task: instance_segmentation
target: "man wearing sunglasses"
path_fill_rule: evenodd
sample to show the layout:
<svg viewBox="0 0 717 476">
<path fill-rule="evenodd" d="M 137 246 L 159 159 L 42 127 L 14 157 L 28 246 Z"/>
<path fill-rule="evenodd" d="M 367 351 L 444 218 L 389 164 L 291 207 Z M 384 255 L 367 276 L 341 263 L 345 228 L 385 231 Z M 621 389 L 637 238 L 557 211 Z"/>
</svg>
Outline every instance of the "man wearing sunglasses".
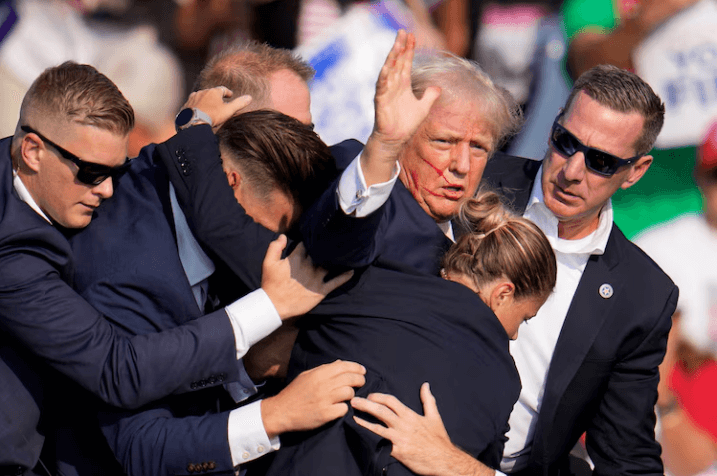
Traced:
<svg viewBox="0 0 717 476">
<path fill-rule="evenodd" d="M 647 171 L 653 159 L 648 154 L 662 126 L 665 107 L 649 86 L 636 75 L 612 66 L 599 66 L 585 73 L 576 82 L 563 111 L 555 121 L 549 141 L 550 147 L 542 162 L 497 154 L 488 162 L 482 178 L 503 193 L 518 212 L 537 223 L 551 241 L 559 264 L 556 290 L 510 348 L 524 385 L 510 418 L 510 429 L 500 469 L 509 474 L 591 474 L 587 462 L 570 454 L 581 436 L 586 433 L 586 446 L 596 474 L 664 474 L 659 447 L 654 436 L 658 367 L 664 356 L 667 337 L 679 292 L 673 283 L 643 252 L 629 242 L 614 224 L 610 199 L 617 190 L 633 186 Z M 417 474 L 446 475 L 463 474 L 480 475 L 497 473 L 454 446 L 445 431 L 438 410 L 451 402 L 436 402 L 425 388 L 421 390 L 425 416 L 421 416 L 391 396 L 378 394 L 351 400 L 355 409 L 370 413 L 386 425 L 364 425 L 393 443 L 392 455 Z M 435 259 L 435 250 L 414 239 L 410 247 L 430 260 Z M 337 219 L 335 210 L 318 210 L 315 223 L 330 223 Z M 352 224 L 358 229 L 371 225 L 365 218 Z"/>
<path fill-rule="evenodd" d="M 0 475 L 55 473 L 39 457 L 45 440 L 56 423 L 48 410 L 53 407 L 62 413 L 62 396 L 78 384 L 111 405 L 133 409 L 170 394 L 190 392 L 235 381 L 240 377 L 238 361 L 249 347 L 281 324 L 281 319 L 307 312 L 296 307 L 299 296 L 313 300 L 336 287 L 323 281 L 326 272 L 315 269 L 307 260 L 281 259 L 281 244 L 275 244 L 265 263 L 262 290 L 255 291 L 253 303 L 242 300 L 167 332 L 132 337 L 119 327 L 114 326 L 70 288 L 74 274 L 73 254 L 63 233 L 88 226 L 99 204 L 113 195 L 114 180 L 127 168 L 127 140 L 135 118 L 131 107 L 114 84 L 91 66 L 69 62 L 46 70 L 35 81 L 24 98 L 15 135 L 0 141 L 0 406 Z M 224 102 L 222 89 L 198 92 L 194 100 L 216 124 L 222 123 L 248 102 L 246 97 Z M 163 144 L 166 148 L 192 150 L 193 126 Z M 247 326 L 247 320 L 267 321 L 265 326 Z M 72 440 L 58 442 L 72 447 Z"/>
</svg>

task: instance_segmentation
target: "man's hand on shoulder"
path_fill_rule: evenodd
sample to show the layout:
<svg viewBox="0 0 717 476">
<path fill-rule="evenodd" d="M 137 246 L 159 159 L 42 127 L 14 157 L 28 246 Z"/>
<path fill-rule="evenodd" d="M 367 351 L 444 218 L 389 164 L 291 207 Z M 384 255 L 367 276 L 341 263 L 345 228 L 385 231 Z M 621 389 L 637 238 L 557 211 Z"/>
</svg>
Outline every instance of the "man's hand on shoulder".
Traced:
<svg viewBox="0 0 717 476">
<path fill-rule="evenodd" d="M 302 373 L 277 395 L 263 400 L 261 404 L 262 419 L 267 435 L 272 438 L 286 432 L 311 430 L 319 427 L 346 414 L 348 410 L 348 401 L 354 397 L 354 388 L 364 386 L 366 370 L 361 364 L 338 360 L 332 363 L 325 364 Z"/>
<path fill-rule="evenodd" d="M 387 426 L 371 423 L 359 417 L 353 417 L 357 423 L 380 436 L 392 442 L 392 455 L 403 464 L 416 474 L 428 476 L 488 476 L 496 473 L 451 443 L 428 383 L 423 383 L 420 392 L 425 417 L 418 414 L 391 395 L 375 393 L 369 395 L 367 399 L 356 397 L 350 401 L 353 408 L 371 415 L 383 422 Z"/>
<path fill-rule="evenodd" d="M 319 303 L 331 292 L 348 281 L 353 275 L 353 271 L 349 271 L 325 282 L 327 271 L 314 265 L 307 254 L 303 243 L 299 244 L 287 258 L 282 259 L 281 254 L 287 243 L 287 238 L 282 235 L 269 245 L 262 267 L 262 287 L 274 305 L 279 315 L 282 320 L 305 314 L 312 309 Z"/>
</svg>

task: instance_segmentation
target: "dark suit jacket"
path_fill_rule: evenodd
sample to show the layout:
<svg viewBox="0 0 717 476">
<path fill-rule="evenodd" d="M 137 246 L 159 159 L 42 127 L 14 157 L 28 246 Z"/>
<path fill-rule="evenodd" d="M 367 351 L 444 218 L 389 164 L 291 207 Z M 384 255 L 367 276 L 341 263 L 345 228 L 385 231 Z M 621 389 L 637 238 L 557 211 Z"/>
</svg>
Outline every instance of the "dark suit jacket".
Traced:
<svg viewBox="0 0 717 476">
<path fill-rule="evenodd" d="M 18 465 L 30 469 L 37 463 L 45 432 L 40 424 L 43 404 L 39 361 L 46 363 L 110 404 L 132 408 L 172 393 L 188 392 L 197 388 L 197 383 L 221 376 L 227 380 L 237 379 L 236 353 L 232 329 L 226 314 L 221 312 L 169 332 L 131 338 L 124 336 L 66 284 L 72 280 L 74 269 L 69 245 L 61 233 L 20 200 L 13 188 L 10 152 L 11 138 L 0 140 L 0 287 L 0 380 L 0 466 Z"/>
<path fill-rule="evenodd" d="M 658 367 L 664 356 L 666 342 L 678 296 L 677 288 L 652 260 L 633 244 L 614 225 L 604 254 L 590 257 L 571 304 L 549 367 L 541 409 L 537 423 L 527 473 L 551 475 L 565 471 L 568 453 L 582 433 L 587 432 L 587 449 L 595 465 L 595 474 L 663 474 L 659 445 L 654 438 L 654 406 L 657 397 Z M 491 159 L 484 173 L 484 180 L 506 194 L 517 212 L 523 213 L 541 162 L 507 156 Z M 603 299 L 597 291 L 604 283 L 610 284 L 615 292 L 610 299 Z"/>
<path fill-rule="evenodd" d="M 178 254 L 173 216 L 169 199 L 169 183 L 162 160 L 174 163 L 194 163 L 194 156 L 220 157 L 216 140 L 209 127 L 195 127 L 181 132 L 171 143 L 145 147 L 133 162 L 131 170 L 120 179 L 113 197 L 102 206 L 89 226 L 70 239 L 76 262 L 75 285 L 78 292 L 117 326 L 132 334 L 147 334 L 173 328 L 199 318 L 204 312 L 198 308 Z M 208 473 L 233 472 L 227 434 L 229 411 L 218 412 L 219 402 L 230 397 L 221 389 L 207 389 L 187 395 L 169 397 L 134 412 L 102 411 L 99 422 L 111 449 L 129 474 L 187 474 L 190 467 L 212 466 Z M 263 251 L 252 251 L 253 243 L 234 241 L 238 254 L 258 258 L 259 267 L 263 258 Z M 223 280 L 231 284 L 235 292 L 249 287 L 234 277 L 212 275 L 212 280 Z M 260 266 L 250 283 L 260 285 Z M 196 170 L 193 165 L 184 167 L 190 174 Z"/>
<path fill-rule="evenodd" d="M 506 423 L 520 390 L 520 381 L 508 348 L 509 338 L 497 318 L 475 293 L 465 286 L 415 271 L 410 267 L 398 265 L 394 267 L 371 266 L 364 270 L 349 289 L 328 298 L 302 319 L 301 331 L 293 350 L 289 374 L 290 379 L 303 371 L 339 359 L 361 362 L 367 369 L 366 383 L 356 394 L 364 397 L 373 392 L 390 393 L 422 415 L 419 389 L 422 383 L 428 381 L 439 403 L 441 415 L 453 442 L 492 467 L 499 465 L 505 440 Z M 391 444 L 357 425 L 351 409 L 348 414 L 318 431 L 286 435 L 268 474 L 272 476 L 314 474 L 347 475 L 414 474 L 390 457 Z"/>
</svg>

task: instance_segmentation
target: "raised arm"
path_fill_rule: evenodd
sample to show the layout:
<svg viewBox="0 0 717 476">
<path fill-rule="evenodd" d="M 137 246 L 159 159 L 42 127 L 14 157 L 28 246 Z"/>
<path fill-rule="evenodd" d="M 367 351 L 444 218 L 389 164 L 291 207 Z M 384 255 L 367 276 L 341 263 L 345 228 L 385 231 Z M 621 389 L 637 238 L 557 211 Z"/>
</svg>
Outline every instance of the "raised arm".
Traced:
<svg viewBox="0 0 717 476">
<path fill-rule="evenodd" d="M 335 265 L 357 267 L 369 264 L 382 252 L 385 228 L 390 216 L 390 206 L 385 203 L 391 200 L 391 191 L 397 177 L 397 163 L 401 149 L 410 138 L 428 114 L 440 91 L 437 87 L 429 87 L 420 99 L 414 95 L 411 84 L 411 71 L 415 45 L 413 36 L 403 31 L 399 31 L 393 46 L 381 70 L 376 88 L 374 129 L 359 157 L 350 163 L 340 178 L 304 216 L 301 229 L 309 253 L 319 264 L 330 266 Z M 340 165 L 348 164 L 355 156 L 343 156 Z"/>
</svg>

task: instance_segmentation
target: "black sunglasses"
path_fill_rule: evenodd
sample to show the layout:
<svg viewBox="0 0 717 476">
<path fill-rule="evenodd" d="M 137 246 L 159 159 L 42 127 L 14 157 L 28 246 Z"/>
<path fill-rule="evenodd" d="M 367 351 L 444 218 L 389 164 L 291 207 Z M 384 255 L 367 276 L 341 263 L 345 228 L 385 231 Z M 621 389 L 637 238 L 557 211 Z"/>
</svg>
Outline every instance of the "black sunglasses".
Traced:
<svg viewBox="0 0 717 476">
<path fill-rule="evenodd" d="M 72 162 L 78 167 L 78 171 L 76 175 L 77 179 L 81 182 L 88 185 L 98 185 L 111 176 L 115 180 L 129 169 L 130 164 L 130 160 L 126 160 L 124 164 L 114 167 L 85 161 L 50 140 L 40 133 L 29 126 L 23 125 L 20 129 L 27 133 L 33 133 L 39 137 L 42 141 L 48 144 L 57 150 L 63 158 Z"/>
<path fill-rule="evenodd" d="M 555 120 L 552 129 L 550 139 L 552 145 L 562 154 L 570 157 L 579 152 L 584 153 L 586 167 L 597 174 L 609 177 L 615 174 L 620 167 L 631 164 L 643 155 L 639 155 L 626 159 L 622 159 L 611 154 L 595 148 L 586 146 L 579 141 L 573 134 L 566 129 L 558 122 L 562 115 L 561 113 Z"/>
</svg>

